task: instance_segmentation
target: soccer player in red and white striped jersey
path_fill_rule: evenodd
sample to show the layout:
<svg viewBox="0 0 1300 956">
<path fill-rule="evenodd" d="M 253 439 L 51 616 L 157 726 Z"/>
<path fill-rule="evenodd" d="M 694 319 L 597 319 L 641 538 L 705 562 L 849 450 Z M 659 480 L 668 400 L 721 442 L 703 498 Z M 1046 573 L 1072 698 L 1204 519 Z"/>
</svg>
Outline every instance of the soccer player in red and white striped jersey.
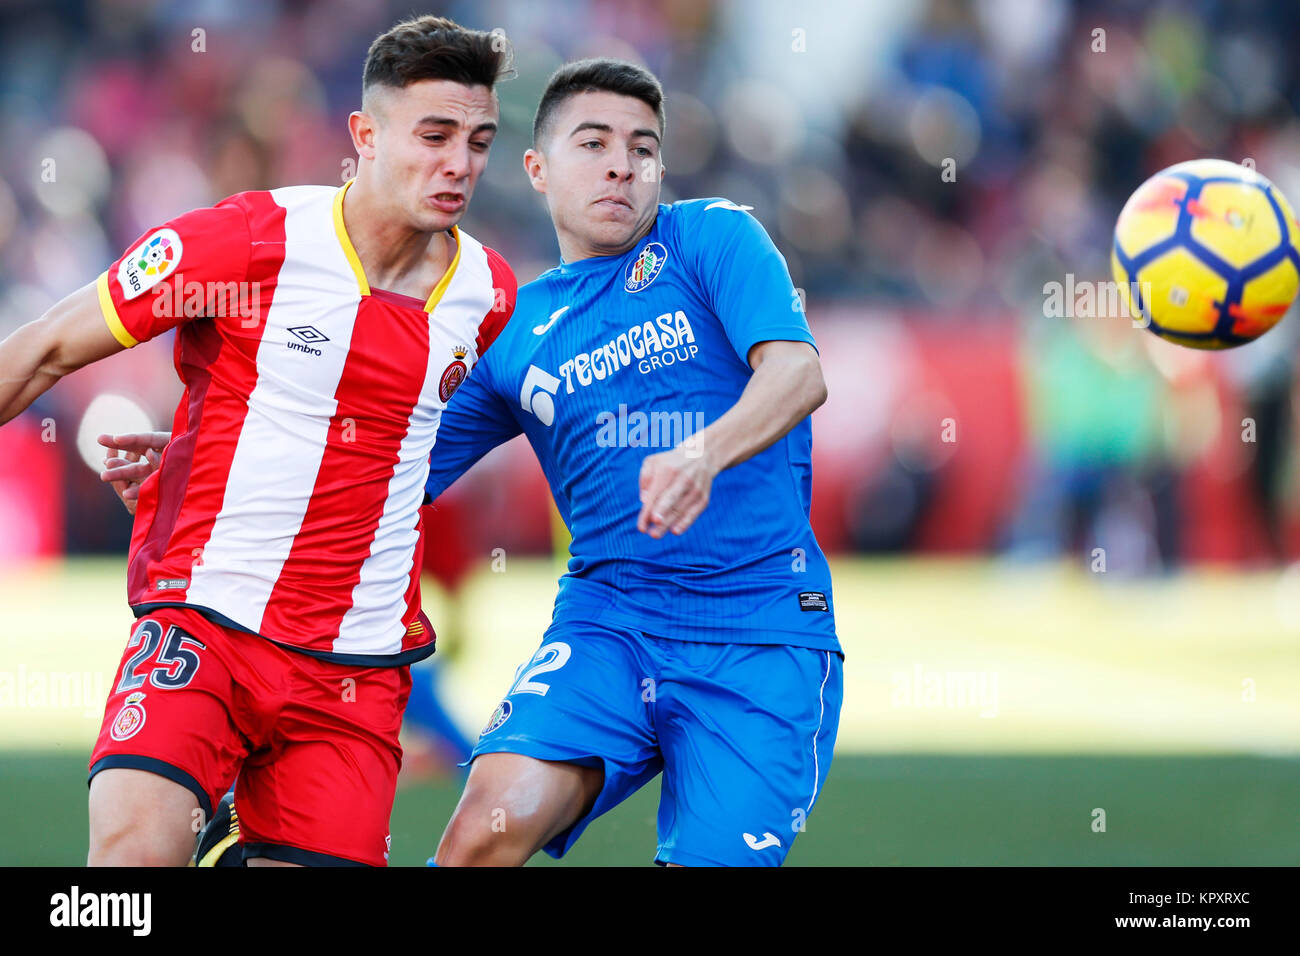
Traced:
<svg viewBox="0 0 1300 956">
<path fill-rule="evenodd" d="M 410 681 L 407 665 L 432 653 L 434 634 L 418 613 L 419 509 L 441 412 L 511 315 L 516 282 L 504 259 L 457 228 L 486 161 L 499 118 L 494 85 L 509 65 L 500 39 L 430 16 L 398 25 L 375 41 L 366 60 L 362 107 L 348 122 L 359 157 L 356 178 L 341 187 L 300 186 L 240 194 L 176 218 L 143 235 L 103 275 L 0 343 L 0 424 L 14 417 L 64 374 L 176 327 L 175 368 L 186 386 L 158 472 L 141 486 L 128 566 L 128 599 L 137 617 L 91 761 L 91 864 L 184 864 L 192 848 L 196 810 L 206 819 L 235 776 L 246 858 L 251 862 L 383 865 L 388 855 L 388 821 L 401 754 L 397 736 Z"/>
</svg>

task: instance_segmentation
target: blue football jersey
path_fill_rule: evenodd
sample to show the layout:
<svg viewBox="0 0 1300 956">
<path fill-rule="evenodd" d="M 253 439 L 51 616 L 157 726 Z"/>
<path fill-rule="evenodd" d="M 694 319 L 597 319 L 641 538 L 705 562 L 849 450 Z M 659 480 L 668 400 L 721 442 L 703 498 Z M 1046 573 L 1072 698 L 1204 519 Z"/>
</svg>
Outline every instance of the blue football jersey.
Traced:
<svg viewBox="0 0 1300 956">
<path fill-rule="evenodd" d="M 567 572 L 561 577 L 554 619 L 601 619 L 667 638 L 706 642 L 776 643 L 838 651 L 829 568 L 809 524 L 811 481 L 811 426 L 807 418 L 767 449 L 715 477 L 708 506 L 684 534 L 655 539 L 637 530 L 640 470 L 645 457 L 685 442 L 736 404 L 752 373 L 746 357 L 755 344 L 772 339 L 815 343 L 783 258 L 757 220 L 727 199 L 703 199 L 660 205 L 653 229 L 626 254 L 564 263 L 519 289 L 514 315 L 443 413 L 426 490 L 434 498 L 487 451 L 522 431 L 534 448 L 572 539 Z"/>
</svg>

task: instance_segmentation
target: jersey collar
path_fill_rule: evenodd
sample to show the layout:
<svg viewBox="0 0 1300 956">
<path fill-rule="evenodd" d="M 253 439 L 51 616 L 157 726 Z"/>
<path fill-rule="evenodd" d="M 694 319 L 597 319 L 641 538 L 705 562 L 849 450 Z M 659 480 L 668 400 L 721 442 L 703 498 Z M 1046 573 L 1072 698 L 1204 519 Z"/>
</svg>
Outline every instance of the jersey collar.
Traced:
<svg viewBox="0 0 1300 956">
<path fill-rule="evenodd" d="M 354 273 L 360 293 L 363 297 L 371 295 L 371 290 L 358 256 L 345 227 L 343 216 L 343 201 L 346 193 L 356 179 L 348 179 L 336 193 L 333 205 L 333 221 L 337 239 Z M 433 289 L 423 308 L 426 313 L 431 313 L 443 296 L 458 266 L 461 256 L 461 243 L 458 228 L 453 225 L 450 230 L 456 245 L 456 249 L 452 260 L 441 278 Z"/>
</svg>

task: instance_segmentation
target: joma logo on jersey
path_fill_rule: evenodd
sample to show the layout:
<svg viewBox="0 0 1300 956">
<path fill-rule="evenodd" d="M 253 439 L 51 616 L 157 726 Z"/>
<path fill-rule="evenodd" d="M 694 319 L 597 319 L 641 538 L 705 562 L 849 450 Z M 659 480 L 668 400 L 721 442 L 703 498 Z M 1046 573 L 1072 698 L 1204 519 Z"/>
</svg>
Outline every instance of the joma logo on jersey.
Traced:
<svg viewBox="0 0 1300 956">
<path fill-rule="evenodd" d="M 771 847 L 781 847 L 781 841 L 777 836 L 769 831 L 765 831 L 761 840 L 748 832 L 741 834 L 749 848 L 756 851 Z"/>
<path fill-rule="evenodd" d="M 318 356 L 322 355 L 321 350 L 302 343 L 320 343 L 329 341 L 328 337 L 312 326 L 301 326 L 288 329 L 288 331 L 300 339 L 301 343 L 292 341 L 286 342 L 286 348 Z"/>
<path fill-rule="evenodd" d="M 634 326 L 593 350 L 580 353 L 558 367 L 568 395 L 574 392 L 575 384 L 588 387 L 594 381 L 602 380 L 634 362 L 642 374 L 692 358 L 699 352 L 689 320 L 683 311 L 678 310 Z"/>
</svg>

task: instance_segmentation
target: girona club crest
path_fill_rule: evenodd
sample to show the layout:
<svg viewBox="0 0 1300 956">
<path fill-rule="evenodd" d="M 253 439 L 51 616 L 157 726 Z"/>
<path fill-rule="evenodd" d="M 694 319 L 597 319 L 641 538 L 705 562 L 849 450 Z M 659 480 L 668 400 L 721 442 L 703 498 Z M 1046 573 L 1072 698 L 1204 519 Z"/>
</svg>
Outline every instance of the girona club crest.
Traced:
<svg viewBox="0 0 1300 956">
<path fill-rule="evenodd" d="M 137 692 L 129 695 L 125 703 L 114 719 L 110 729 L 110 734 L 113 739 L 119 741 L 124 741 L 134 736 L 144 725 L 146 718 L 146 713 L 142 705 L 145 694 Z"/>
<path fill-rule="evenodd" d="M 442 374 L 439 385 L 439 397 L 445 404 L 451 396 L 467 376 L 468 370 L 464 359 L 468 351 L 468 347 L 458 345 L 453 348 L 453 360 Z"/>
</svg>

